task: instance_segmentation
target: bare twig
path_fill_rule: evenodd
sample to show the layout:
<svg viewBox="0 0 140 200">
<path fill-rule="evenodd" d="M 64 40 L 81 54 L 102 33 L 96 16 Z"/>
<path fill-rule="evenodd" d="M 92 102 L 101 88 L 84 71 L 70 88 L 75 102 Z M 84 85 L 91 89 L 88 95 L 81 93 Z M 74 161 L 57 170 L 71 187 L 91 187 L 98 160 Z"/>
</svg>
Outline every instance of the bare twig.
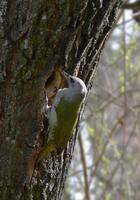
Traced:
<svg viewBox="0 0 140 200">
<path fill-rule="evenodd" d="M 90 198 L 89 185 L 88 180 L 87 169 L 85 155 L 83 146 L 82 137 L 80 133 L 78 139 L 80 150 L 81 161 L 82 163 L 83 168 L 84 180 L 85 185 L 84 189 L 85 187 L 85 192 L 86 198 L 84 199 L 89 200 L 90 200 Z"/>
<path fill-rule="evenodd" d="M 126 113 L 125 112 L 122 116 L 121 115 L 113 126 L 109 134 L 108 133 L 108 138 L 104 144 L 104 145 L 99 156 L 98 157 L 98 158 L 94 166 L 94 168 L 92 172 L 92 175 L 90 176 L 91 178 L 89 182 L 90 185 L 93 178 L 94 176 L 95 178 L 95 175 L 100 163 L 105 152 L 110 140 L 115 132 L 115 131 L 118 126 L 118 125 L 122 124 L 123 119 L 130 113 L 131 109 L 128 109 Z M 137 108 L 140 105 L 136 105 L 134 106 L 133 107 L 133 108 Z"/>
<path fill-rule="evenodd" d="M 139 16 L 140 15 L 140 11 L 137 12 L 131 15 L 131 18 L 127 20 L 125 20 L 125 24 L 128 23 L 134 19 L 134 17 Z M 123 22 L 118 24 L 117 23 L 116 27 L 122 26 L 123 24 Z"/>
<path fill-rule="evenodd" d="M 136 9 L 140 9 L 140 1 L 139 0 L 133 3 L 127 3 L 123 4 L 122 9 L 130 9 L 131 10 Z"/>
<path fill-rule="evenodd" d="M 124 158 L 124 153 L 126 152 L 122 152 L 122 153 L 119 159 L 118 160 L 117 164 L 113 170 L 110 177 L 108 179 L 108 184 L 106 184 L 106 189 L 105 187 L 104 191 L 101 196 L 101 199 L 105 199 L 106 194 L 107 190 L 107 187 L 111 185 L 111 183 L 113 180 L 113 179 L 115 176 L 120 166 L 120 162 L 122 159 L 123 156 Z M 132 128 L 132 130 L 127 141 L 125 145 L 125 150 L 127 148 L 130 143 L 132 138 L 134 135 L 134 131 L 136 127 L 136 126 L 139 122 L 140 112 L 139 110 L 139 114 L 138 114 L 134 124 Z"/>
</svg>

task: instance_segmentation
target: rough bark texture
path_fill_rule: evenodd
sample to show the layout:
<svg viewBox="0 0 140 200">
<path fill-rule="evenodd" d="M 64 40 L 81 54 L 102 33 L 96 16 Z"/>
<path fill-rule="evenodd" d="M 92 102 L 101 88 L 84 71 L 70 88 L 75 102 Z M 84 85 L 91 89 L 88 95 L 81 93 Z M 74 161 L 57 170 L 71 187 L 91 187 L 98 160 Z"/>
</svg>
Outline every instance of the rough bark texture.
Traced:
<svg viewBox="0 0 140 200">
<path fill-rule="evenodd" d="M 37 0 L 33 1 L 27 0 L 1 0 L 0 3 L 0 99 L 0 192 L 0 199 L 3 200 L 33 199 L 38 200 L 42 199 L 53 200 L 61 200 L 65 180 L 71 159 L 76 137 L 76 130 L 71 141 L 63 152 L 58 152 L 53 154 L 45 161 L 36 166 L 35 163 L 41 144 L 42 138 L 46 137 L 47 131 L 47 121 L 42 117 L 41 111 L 45 97 L 44 90 L 45 81 L 53 70 L 55 65 L 60 66 L 71 74 L 75 74 L 84 80 L 88 87 L 90 86 L 98 61 L 100 54 L 106 39 L 115 21 L 117 12 L 120 4 L 120 0 L 103 0 L 102 4 L 97 0 L 62 0 L 58 1 L 54 0 Z M 33 177 L 31 176 L 34 168 Z"/>
</svg>

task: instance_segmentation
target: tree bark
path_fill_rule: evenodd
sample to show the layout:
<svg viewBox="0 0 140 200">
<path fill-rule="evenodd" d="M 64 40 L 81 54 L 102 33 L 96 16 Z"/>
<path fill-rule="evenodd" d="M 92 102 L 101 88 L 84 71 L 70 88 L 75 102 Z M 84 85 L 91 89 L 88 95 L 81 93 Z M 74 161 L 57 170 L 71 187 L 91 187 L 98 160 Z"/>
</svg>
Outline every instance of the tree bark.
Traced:
<svg viewBox="0 0 140 200">
<path fill-rule="evenodd" d="M 92 79 L 95 73 L 100 54 L 111 29 L 115 22 L 118 9 L 121 3 L 121 0 L 103 0 L 102 4 L 97 0 L 69 0 L 65 1 L 39 0 L 32 1 L 28 0 L 21 1 L 17 0 L 0 0 L 0 45 L 1 49 L 0 54 L 0 144 L 0 200 L 7 200 L 31 199 L 40 200 L 61 200 L 64 184 L 70 163 L 78 129 L 74 132 L 73 137 L 64 151 L 51 154 L 46 160 L 37 165 L 35 165 L 37 157 L 43 141 L 47 134 L 47 120 L 43 117 L 41 112 L 45 96 L 45 82 L 55 68 L 55 66 L 59 66 L 69 73 L 79 76 L 86 84 L 89 89 L 92 84 Z"/>
</svg>

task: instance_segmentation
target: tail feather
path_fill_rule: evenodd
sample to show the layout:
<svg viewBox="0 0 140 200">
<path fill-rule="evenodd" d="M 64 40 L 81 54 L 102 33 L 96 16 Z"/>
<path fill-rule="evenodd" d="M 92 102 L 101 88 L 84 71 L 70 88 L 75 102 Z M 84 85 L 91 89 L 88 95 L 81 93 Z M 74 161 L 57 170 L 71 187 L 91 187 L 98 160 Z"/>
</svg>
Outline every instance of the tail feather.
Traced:
<svg viewBox="0 0 140 200">
<path fill-rule="evenodd" d="M 51 140 L 40 152 L 38 157 L 38 161 L 42 161 L 40 160 L 47 158 L 49 154 L 55 150 L 56 150 L 56 147 L 55 146 L 52 142 Z"/>
</svg>

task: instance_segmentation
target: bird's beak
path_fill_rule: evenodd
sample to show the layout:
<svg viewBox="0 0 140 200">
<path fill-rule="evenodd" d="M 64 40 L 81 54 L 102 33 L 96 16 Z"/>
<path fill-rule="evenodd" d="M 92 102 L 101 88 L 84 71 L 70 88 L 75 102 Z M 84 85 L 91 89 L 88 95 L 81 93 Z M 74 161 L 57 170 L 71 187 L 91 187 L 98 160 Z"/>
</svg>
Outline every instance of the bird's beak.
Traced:
<svg viewBox="0 0 140 200">
<path fill-rule="evenodd" d="M 71 79 L 69 78 L 73 77 L 69 74 L 65 72 L 63 72 L 66 79 L 69 80 Z"/>
<path fill-rule="evenodd" d="M 65 72 L 63 72 L 64 75 L 66 79 L 69 77 L 69 74 Z"/>
<path fill-rule="evenodd" d="M 69 82 L 70 81 L 70 77 L 71 77 L 68 73 L 64 72 L 64 75 L 67 81 Z"/>
<path fill-rule="evenodd" d="M 67 81 L 69 87 L 71 87 L 72 79 L 73 81 L 73 76 L 72 76 L 69 74 L 65 72 L 64 71 L 64 75 Z"/>
<path fill-rule="evenodd" d="M 70 78 L 71 76 L 67 73 L 63 71 L 63 74 L 65 78 L 67 83 L 67 87 L 69 87 L 70 82 Z"/>
</svg>

